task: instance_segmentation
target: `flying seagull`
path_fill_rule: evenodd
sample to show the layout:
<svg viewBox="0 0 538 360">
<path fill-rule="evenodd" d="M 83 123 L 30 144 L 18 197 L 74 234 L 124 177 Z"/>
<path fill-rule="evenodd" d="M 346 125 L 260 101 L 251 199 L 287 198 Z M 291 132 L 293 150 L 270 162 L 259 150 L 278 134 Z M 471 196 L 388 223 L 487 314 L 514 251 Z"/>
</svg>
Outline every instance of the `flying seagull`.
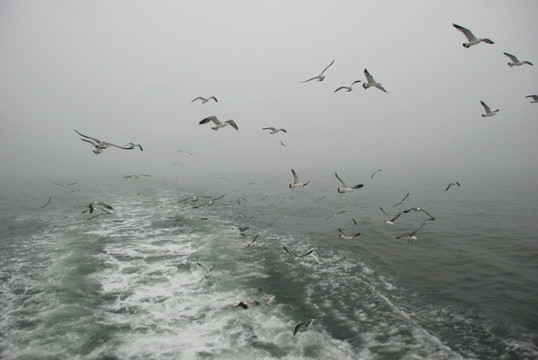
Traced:
<svg viewBox="0 0 538 360">
<path fill-rule="evenodd" d="M 281 140 L 280 142 L 281 146 L 287 147 L 287 145 L 285 145 Z"/>
<path fill-rule="evenodd" d="M 395 238 L 398 239 L 399 239 L 403 237 L 407 238 L 409 244 L 410 243 L 418 240 L 417 236 L 416 238 L 416 233 L 420 230 L 421 230 L 423 225 L 422 224 L 419 228 L 408 234 L 400 235 Z"/>
<path fill-rule="evenodd" d="M 49 205 L 50 201 L 51 201 L 52 197 L 49 197 L 47 203 L 40 208 L 44 208 Z"/>
<path fill-rule="evenodd" d="M 214 265 L 209 269 L 201 263 L 197 262 L 196 264 L 204 269 L 206 273 L 204 276 L 205 278 L 209 278 L 213 275 L 213 271 L 215 267 L 216 264 L 212 264 Z"/>
<path fill-rule="evenodd" d="M 308 185 L 309 181 L 305 183 L 300 183 L 298 179 L 298 177 L 294 169 L 292 169 L 293 183 L 294 184 L 289 184 L 289 186 L 292 190 L 298 188 L 302 188 Z"/>
<path fill-rule="evenodd" d="M 98 208 L 98 207 L 101 208 L 109 210 L 113 210 L 113 207 L 103 202 L 99 201 L 94 201 L 90 203 L 86 206 L 89 208 L 89 211 L 90 214 L 94 212 L 94 210 Z M 84 210 L 83 213 L 86 213 L 88 210 Z"/>
<path fill-rule="evenodd" d="M 199 96 L 191 101 L 191 103 L 195 102 L 197 100 L 201 100 L 203 105 L 204 104 L 208 102 L 208 101 L 212 99 L 216 102 L 218 102 L 217 98 L 214 96 L 208 97 L 210 98 L 205 98 L 201 96 Z"/>
<path fill-rule="evenodd" d="M 291 256 L 293 256 L 295 261 L 297 261 L 312 253 L 315 250 L 313 249 L 312 249 L 305 253 L 301 255 L 296 254 L 295 252 L 291 252 L 284 246 L 283 245 L 284 250 Z"/>
<path fill-rule="evenodd" d="M 366 77 L 367 81 L 367 83 L 363 83 L 363 88 L 366 89 L 373 86 L 376 87 L 386 93 L 388 92 L 383 88 L 382 84 L 375 81 L 373 77 L 368 71 L 367 69 L 364 69 L 364 73 Z"/>
<path fill-rule="evenodd" d="M 210 206 L 214 205 L 216 200 L 218 200 L 224 197 L 226 195 L 224 194 L 222 195 L 214 198 L 207 202 L 206 203 L 195 206 L 193 206 L 193 209 L 196 209 L 207 205 Z"/>
<path fill-rule="evenodd" d="M 77 182 L 72 183 L 64 184 L 55 183 L 53 184 L 66 188 L 73 185 L 77 184 Z"/>
<path fill-rule="evenodd" d="M 326 70 L 334 63 L 334 59 L 320 74 L 320 75 L 314 77 L 304 81 L 301 81 L 301 83 L 303 83 L 311 81 L 317 79 L 319 81 L 323 81 L 325 77 L 324 75 L 323 75 Z"/>
<path fill-rule="evenodd" d="M 511 67 L 516 66 L 520 66 L 526 64 L 533 66 L 533 65 L 531 62 L 527 61 L 521 61 L 515 56 L 511 54 L 504 52 L 504 56 L 505 55 L 510 58 L 512 62 L 508 62 L 508 65 Z"/>
<path fill-rule="evenodd" d="M 121 149 L 126 150 L 131 150 L 135 147 L 124 147 L 120 146 L 101 140 L 79 133 L 77 130 L 74 130 L 77 134 L 85 138 L 80 140 L 90 143 L 96 148 L 92 151 L 97 155 L 103 152 L 103 150 L 111 146 Z"/>
<path fill-rule="evenodd" d="M 127 179 L 137 179 L 143 176 L 146 177 L 151 177 L 151 175 L 145 174 L 134 174 L 130 175 L 124 175 L 123 177 Z"/>
<path fill-rule="evenodd" d="M 316 320 L 317 319 L 311 319 L 311 320 L 297 324 L 294 328 L 293 337 L 294 337 L 302 332 L 303 332 L 309 329 L 313 324 Z"/>
<path fill-rule="evenodd" d="M 461 44 L 466 48 L 468 48 L 481 42 L 484 42 L 488 44 L 493 44 L 495 43 L 491 40 L 487 38 L 476 38 L 471 31 L 466 28 L 459 25 L 452 23 L 453 27 L 457 29 L 463 33 L 469 41 L 469 42 Z"/>
<path fill-rule="evenodd" d="M 405 210 L 401 211 L 404 213 L 407 213 L 411 211 L 418 212 L 422 212 L 429 216 L 429 220 L 433 221 L 436 219 L 433 216 L 423 209 L 419 207 L 415 207 Z"/>
<path fill-rule="evenodd" d="M 259 287 L 258 290 L 259 291 L 266 302 L 266 305 L 272 305 L 276 299 L 276 295 L 275 297 L 274 295 L 268 296 L 261 287 Z"/>
<path fill-rule="evenodd" d="M 393 223 L 401 214 L 401 212 L 399 213 L 395 216 L 391 218 L 383 209 L 380 205 L 379 209 L 383 212 L 384 216 L 385 214 L 386 220 L 383 222 L 389 225 L 394 225 L 394 223 Z"/>
<path fill-rule="evenodd" d="M 142 152 L 143 150 L 143 148 L 141 144 L 136 144 L 132 142 L 129 143 L 123 146 L 126 148 L 133 149 L 136 147 L 138 147 Z"/>
<path fill-rule="evenodd" d="M 288 132 L 284 129 L 283 128 L 277 129 L 274 127 L 267 127 L 265 128 L 261 128 L 264 130 L 270 130 L 270 134 L 275 134 L 281 131 L 286 133 Z"/>
<path fill-rule="evenodd" d="M 499 110 L 500 109 L 496 109 L 496 110 L 492 112 L 487 104 L 482 101 L 480 101 L 481 104 L 484 108 L 486 112 L 485 114 L 482 114 L 482 117 L 487 117 L 496 115 Z"/>
<path fill-rule="evenodd" d="M 379 172 L 383 170 L 381 169 L 379 169 L 375 171 L 371 174 L 371 178 L 373 179 L 374 175 Z"/>
<path fill-rule="evenodd" d="M 259 234 L 256 234 L 253 238 L 248 244 L 249 247 L 256 247 L 256 241 L 259 236 Z"/>
<path fill-rule="evenodd" d="M 457 182 L 453 182 L 449 183 L 445 190 L 446 191 L 448 191 L 449 188 L 454 185 L 461 186 L 459 182 L 455 181 Z"/>
<path fill-rule="evenodd" d="M 341 229 L 339 228 L 338 230 L 340 234 L 339 233 L 339 238 L 345 240 L 351 240 L 354 238 L 359 236 L 360 234 L 360 232 L 355 234 L 349 234 L 345 232 Z"/>
<path fill-rule="evenodd" d="M 339 180 L 342 185 L 342 187 L 338 187 L 337 191 L 341 194 L 353 191 L 354 189 L 358 189 L 364 186 L 363 184 L 358 184 L 352 187 L 347 186 L 343 180 L 339 177 L 336 171 L 335 172 L 335 177 Z"/>
<path fill-rule="evenodd" d="M 525 96 L 525 98 L 531 98 L 534 99 L 529 102 L 531 103 L 538 103 L 538 95 L 527 95 L 529 96 Z"/>
<path fill-rule="evenodd" d="M 404 202 L 409 195 L 409 192 L 408 192 L 401 201 L 392 206 L 393 208 L 399 205 L 404 203 Z"/>
<path fill-rule="evenodd" d="M 181 152 L 186 153 L 192 156 L 194 156 L 194 154 L 188 151 L 182 150 L 178 150 L 178 152 Z"/>
<path fill-rule="evenodd" d="M 345 212 L 347 211 L 345 210 L 341 210 L 343 211 L 340 211 L 334 214 L 330 215 L 324 219 L 326 220 L 326 221 L 333 217 L 337 217 L 336 216 Z"/>
<path fill-rule="evenodd" d="M 362 82 L 360 81 L 362 80 L 356 80 L 352 82 L 350 86 L 342 86 L 336 89 L 334 92 L 338 92 L 340 90 L 344 89 L 348 92 L 351 92 L 352 90 L 352 86 L 356 83 Z"/>
<path fill-rule="evenodd" d="M 238 126 L 236 124 L 234 120 L 228 120 L 224 122 L 222 122 L 215 116 L 210 116 L 200 121 L 199 124 L 205 124 L 211 121 L 216 125 L 211 129 L 216 130 L 217 130 L 224 127 L 229 125 L 233 127 L 234 129 L 238 130 Z"/>
</svg>

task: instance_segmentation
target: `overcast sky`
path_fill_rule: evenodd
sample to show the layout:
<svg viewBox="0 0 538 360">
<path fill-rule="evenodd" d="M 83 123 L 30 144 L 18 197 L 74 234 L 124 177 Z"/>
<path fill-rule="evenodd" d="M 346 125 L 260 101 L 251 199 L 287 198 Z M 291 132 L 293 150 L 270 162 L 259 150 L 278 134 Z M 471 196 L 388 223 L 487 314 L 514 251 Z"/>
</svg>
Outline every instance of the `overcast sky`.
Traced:
<svg viewBox="0 0 538 360">
<path fill-rule="evenodd" d="M 526 1 L 238 1 L 0 1 L 0 180 L 45 177 L 52 179 L 77 180 L 91 173 L 104 176 L 144 173 L 167 178 L 226 177 L 251 181 L 269 173 L 290 180 L 292 167 L 303 177 L 339 172 L 346 178 L 365 177 L 378 168 L 397 176 L 443 176 L 449 180 L 513 174 L 536 181 L 538 177 L 538 106 L 524 96 L 538 93 L 537 65 L 509 68 L 505 51 L 538 65 L 538 1 Z M 144 152 L 110 148 L 95 156 L 90 144 L 81 141 L 75 131 L 120 145 L 132 142 L 143 144 Z M 333 92 L 338 87 L 364 78 L 365 67 L 387 89 L 388 93 L 356 84 L 352 92 Z M 490 37 L 496 44 L 480 44 L 467 49 L 462 46 L 466 37 L 452 26 L 452 22 L 469 28 L 478 37 Z M 197 122 L 210 115 L 235 120 L 240 131 L 228 127 L 215 131 Z M 497 116 L 484 118 L 480 99 L 501 112 Z M 320 73 L 334 59 L 323 82 L 299 83 Z M 190 103 L 196 96 L 217 96 L 218 103 Z M 271 135 L 261 127 L 283 127 L 289 132 Z M 177 150 L 189 150 L 193 157 Z"/>
</svg>

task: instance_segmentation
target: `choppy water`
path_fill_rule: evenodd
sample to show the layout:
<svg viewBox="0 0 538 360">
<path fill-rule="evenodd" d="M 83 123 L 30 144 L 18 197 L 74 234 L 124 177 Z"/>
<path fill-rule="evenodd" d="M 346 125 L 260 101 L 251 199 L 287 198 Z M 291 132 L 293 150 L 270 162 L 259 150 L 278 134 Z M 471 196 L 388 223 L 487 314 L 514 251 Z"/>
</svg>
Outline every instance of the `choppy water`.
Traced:
<svg viewBox="0 0 538 360">
<path fill-rule="evenodd" d="M 336 194 L 337 183 L 315 184 L 292 192 L 283 184 L 256 184 L 236 186 L 223 180 L 215 189 L 187 189 L 150 180 L 127 183 L 122 179 L 104 184 L 88 186 L 78 184 L 71 189 L 44 185 L 39 188 L 3 186 L 0 199 L 0 358 L 13 359 L 302 359 L 538 359 L 538 296 L 537 227 L 538 200 L 534 187 L 491 189 L 467 185 L 444 192 L 444 184 L 429 184 L 420 188 L 369 183 L 364 188 L 342 196 Z M 405 213 L 391 226 L 384 224 L 379 205 L 391 213 L 414 206 L 422 206 L 436 218 L 417 233 L 419 240 L 411 244 L 394 236 L 413 231 L 425 218 L 423 213 Z M 114 206 L 116 213 L 91 220 L 81 211 L 92 200 L 102 200 Z M 250 306 L 247 311 L 235 305 L 244 300 L 262 300 L 258 286 L 277 299 L 273 305 Z M 192 195 L 227 195 L 212 206 L 192 207 L 208 200 L 178 202 Z M 293 338 L 295 324 L 316 318 L 313 327 Z M 300 254 L 314 248 L 314 253 L 297 262 L 283 250 L 283 246 Z M 340 240 L 337 228 L 362 234 L 354 240 Z M 215 267 L 212 277 L 206 279 L 198 262 Z M 411 194 L 403 206 L 391 208 L 408 190 Z M 237 226 L 250 226 L 242 237 Z M 246 245 L 257 234 L 256 248 Z M 342 209 L 347 212 L 330 217 Z M 49 195 L 54 196 L 44 209 Z"/>
</svg>

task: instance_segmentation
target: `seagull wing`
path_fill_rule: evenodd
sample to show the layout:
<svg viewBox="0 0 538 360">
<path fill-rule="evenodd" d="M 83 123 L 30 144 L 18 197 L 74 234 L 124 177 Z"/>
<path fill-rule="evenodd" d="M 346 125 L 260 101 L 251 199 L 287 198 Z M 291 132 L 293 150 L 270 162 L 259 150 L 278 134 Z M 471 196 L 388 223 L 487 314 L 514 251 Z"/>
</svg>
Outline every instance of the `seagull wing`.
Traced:
<svg viewBox="0 0 538 360">
<path fill-rule="evenodd" d="M 298 177 L 295 171 L 293 170 L 295 169 L 290 170 L 292 171 L 293 181 L 294 184 L 297 184 L 298 182 Z"/>
<path fill-rule="evenodd" d="M 484 108 L 487 114 L 490 114 L 491 112 L 491 111 L 488 105 L 482 101 L 480 101 L 481 104 Z"/>
<path fill-rule="evenodd" d="M 224 122 L 227 123 L 235 129 L 238 130 L 238 127 L 234 120 L 228 120 Z"/>
<path fill-rule="evenodd" d="M 382 207 L 379 207 L 379 208 L 383 213 L 386 217 L 388 219 L 390 219 L 389 215 L 384 211 Z"/>
<path fill-rule="evenodd" d="M 192 103 L 197 100 L 207 101 L 207 99 L 200 96 L 196 98 L 191 101 L 191 103 Z"/>
<path fill-rule="evenodd" d="M 399 218 L 401 214 L 401 212 L 399 213 L 394 217 L 391 219 L 389 220 L 392 222 Z"/>
<path fill-rule="evenodd" d="M 262 128 L 263 130 L 267 130 L 276 131 L 277 129 L 273 127 L 265 127 L 267 128 Z"/>
<path fill-rule="evenodd" d="M 307 252 L 297 257 L 301 258 L 306 256 L 310 254 L 315 250 L 313 249 L 312 249 Z"/>
<path fill-rule="evenodd" d="M 316 79 L 319 79 L 319 76 L 316 76 L 314 77 L 304 81 L 301 81 L 301 83 L 305 83 Z"/>
<path fill-rule="evenodd" d="M 367 69 L 364 69 L 364 73 L 368 82 L 370 83 L 374 83 L 375 81 L 373 77 L 368 71 Z"/>
<path fill-rule="evenodd" d="M 205 124 L 211 121 L 215 124 L 217 125 L 221 123 L 216 116 L 210 116 L 200 121 L 199 124 Z"/>
<path fill-rule="evenodd" d="M 505 52 L 503 54 L 510 58 L 513 62 L 517 62 L 519 61 L 516 56 L 513 55 Z"/>
<path fill-rule="evenodd" d="M 295 336 L 299 331 L 304 324 L 305 326 L 305 322 L 303 322 L 301 323 L 296 325 L 294 329 L 293 336 Z"/>
<path fill-rule="evenodd" d="M 334 60 L 321 72 L 320 76 L 322 76 L 325 71 L 332 65 L 333 65 L 333 64 L 335 60 Z"/>
<path fill-rule="evenodd" d="M 531 98 L 536 101 L 538 101 L 538 95 L 527 95 L 529 96 L 525 96 L 525 98 Z"/>
<path fill-rule="evenodd" d="M 208 100 L 211 99 L 212 99 L 216 102 L 218 102 L 217 98 L 215 96 L 211 96 L 211 98 L 210 96 Z"/>
<path fill-rule="evenodd" d="M 340 181 L 343 186 L 344 187 L 348 187 L 343 180 L 339 177 L 337 173 L 335 171 L 335 177 Z"/>
<path fill-rule="evenodd" d="M 205 266 L 202 264 L 198 262 L 196 264 L 201 267 L 207 272 L 205 273 L 209 273 L 209 271 L 206 266 Z"/>
<path fill-rule="evenodd" d="M 342 86 L 338 88 L 333 92 L 336 92 L 342 89 L 349 89 L 351 88 L 346 86 Z"/>
<path fill-rule="evenodd" d="M 354 85 L 356 83 L 358 83 L 362 81 L 360 80 L 356 80 L 351 83 L 350 87 Z"/>
<path fill-rule="evenodd" d="M 284 250 L 291 256 L 297 257 L 297 254 L 291 252 L 284 246 L 283 245 Z"/>
<path fill-rule="evenodd" d="M 91 137 L 87 136 L 83 134 L 82 134 L 76 130 L 74 130 L 75 132 L 81 136 L 86 138 L 91 139 L 96 142 L 99 143 L 101 142 L 101 140 Z"/>
<path fill-rule="evenodd" d="M 376 173 L 381 171 L 381 169 L 379 169 L 377 170 L 371 174 L 371 178 L 373 178 Z"/>
<path fill-rule="evenodd" d="M 466 28 L 456 24 L 452 24 L 453 26 L 454 27 L 460 31 L 466 36 L 469 41 L 475 40 L 476 38 L 470 30 Z"/>
</svg>

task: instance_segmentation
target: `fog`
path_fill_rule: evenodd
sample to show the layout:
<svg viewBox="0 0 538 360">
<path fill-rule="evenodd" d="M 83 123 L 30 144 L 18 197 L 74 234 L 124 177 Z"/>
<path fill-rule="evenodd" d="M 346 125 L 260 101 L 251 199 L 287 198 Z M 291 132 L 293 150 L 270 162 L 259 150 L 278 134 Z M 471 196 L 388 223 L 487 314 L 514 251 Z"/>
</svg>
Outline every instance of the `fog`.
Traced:
<svg viewBox="0 0 538 360">
<path fill-rule="evenodd" d="M 0 181 L 43 178 L 49 181 L 76 181 L 89 176 L 111 177 L 144 173 L 167 180 L 210 181 L 224 177 L 243 182 L 272 177 L 288 185 L 293 167 L 304 181 L 322 177 L 331 179 L 335 170 L 354 184 L 379 169 L 391 179 L 435 177 L 449 181 L 498 177 L 538 181 L 538 106 L 524 96 L 538 93 L 537 66 L 509 67 L 504 51 L 538 64 L 538 1 L 442 1 L 103 1 L 1 1 L 0 9 Z M 109 148 L 97 156 L 75 131 L 122 146 L 130 142 L 142 144 L 145 151 Z M 333 90 L 356 80 L 365 81 L 365 67 L 389 93 L 356 84 L 351 92 Z M 493 39 L 494 45 L 481 43 L 466 50 L 461 44 L 468 41 L 451 23 L 469 28 L 476 36 Z M 200 120 L 214 114 L 221 120 L 235 119 L 239 132 L 228 126 L 213 132 L 210 125 L 198 125 Z M 480 100 L 501 111 L 494 117 L 484 117 Z M 335 62 L 325 73 L 325 81 L 300 82 L 319 74 L 334 58 Z M 218 102 L 190 103 L 195 97 L 217 96 Z M 271 126 L 287 129 L 287 133 L 270 134 L 261 128 Z"/>
</svg>

